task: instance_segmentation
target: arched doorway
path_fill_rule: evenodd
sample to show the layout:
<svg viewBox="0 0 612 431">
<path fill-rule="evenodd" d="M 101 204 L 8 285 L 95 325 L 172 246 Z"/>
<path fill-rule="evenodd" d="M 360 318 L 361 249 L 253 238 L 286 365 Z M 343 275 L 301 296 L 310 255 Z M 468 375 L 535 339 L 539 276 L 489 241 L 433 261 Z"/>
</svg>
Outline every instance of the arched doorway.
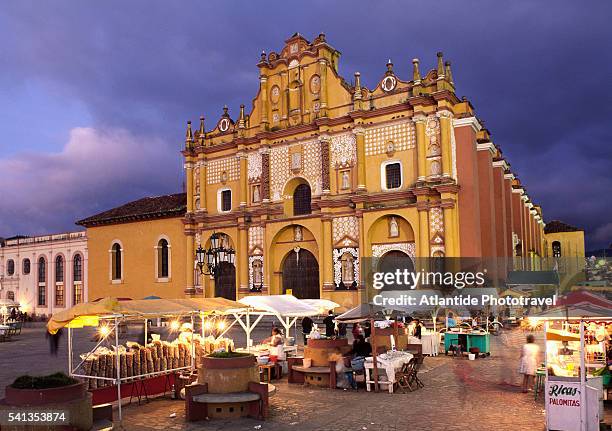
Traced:
<svg viewBox="0 0 612 431">
<path fill-rule="evenodd" d="M 319 268 L 317 260 L 311 252 L 305 249 L 301 248 L 296 251 L 290 251 L 285 258 L 282 268 L 282 279 L 283 293 L 287 293 L 288 289 L 296 297 L 300 299 L 320 299 L 319 278 Z"/>
<path fill-rule="evenodd" d="M 232 300 L 236 300 L 236 270 L 234 265 L 227 262 L 222 262 L 219 266 L 219 273 L 215 277 L 215 297 L 221 297 Z"/>
<path fill-rule="evenodd" d="M 383 255 L 378 262 L 378 272 L 395 274 L 398 269 L 403 273 L 405 268 L 410 272 L 414 272 L 414 264 L 412 259 L 404 252 L 397 250 L 391 250 Z M 405 290 L 410 288 L 413 286 L 408 286 L 404 284 L 386 284 L 382 290 Z"/>
</svg>

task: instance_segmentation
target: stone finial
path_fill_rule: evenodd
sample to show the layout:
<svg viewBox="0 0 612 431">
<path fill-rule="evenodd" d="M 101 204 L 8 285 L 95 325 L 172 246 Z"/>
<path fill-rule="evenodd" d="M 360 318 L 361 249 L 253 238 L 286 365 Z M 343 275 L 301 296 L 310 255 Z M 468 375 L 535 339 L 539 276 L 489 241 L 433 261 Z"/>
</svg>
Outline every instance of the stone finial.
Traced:
<svg viewBox="0 0 612 431">
<path fill-rule="evenodd" d="M 387 73 L 389 74 L 393 74 L 393 64 L 391 60 L 392 59 L 388 59 L 388 61 L 386 65 L 387 69 Z"/>
<path fill-rule="evenodd" d="M 238 122 L 238 128 L 245 128 L 246 123 L 245 120 L 245 113 L 244 111 L 245 105 L 243 104 L 240 105 L 240 110 Z"/>
<path fill-rule="evenodd" d="M 204 116 L 200 116 L 200 124 L 198 132 L 198 136 L 200 144 L 203 144 L 205 137 L 205 127 Z"/>
<path fill-rule="evenodd" d="M 266 51 L 264 50 L 263 49 L 260 56 L 260 60 L 263 62 L 267 61 L 266 60 Z"/>
<path fill-rule="evenodd" d="M 413 65 L 413 80 L 415 83 L 419 83 L 421 81 L 421 77 L 419 69 L 419 60 L 418 58 L 414 58 L 412 61 Z"/>
<path fill-rule="evenodd" d="M 355 78 L 354 94 L 353 96 L 354 100 L 361 100 L 362 98 L 362 93 L 360 77 L 360 72 L 355 72 L 354 76 Z"/>
<path fill-rule="evenodd" d="M 186 147 L 189 148 L 194 141 L 193 138 L 193 134 L 191 126 L 191 121 L 188 121 L 187 124 L 186 137 L 185 141 L 186 143 Z"/>
<path fill-rule="evenodd" d="M 438 78 L 443 77 L 445 72 L 444 67 L 443 54 L 442 52 L 438 52 L 437 55 L 437 72 Z"/>
<path fill-rule="evenodd" d="M 445 64 L 445 77 L 449 83 L 454 84 L 452 75 L 451 70 L 451 65 L 450 61 L 446 61 Z"/>
<path fill-rule="evenodd" d="M 228 106 L 226 105 L 224 105 L 223 110 L 223 117 L 227 117 L 229 116 L 228 111 Z"/>
</svg>

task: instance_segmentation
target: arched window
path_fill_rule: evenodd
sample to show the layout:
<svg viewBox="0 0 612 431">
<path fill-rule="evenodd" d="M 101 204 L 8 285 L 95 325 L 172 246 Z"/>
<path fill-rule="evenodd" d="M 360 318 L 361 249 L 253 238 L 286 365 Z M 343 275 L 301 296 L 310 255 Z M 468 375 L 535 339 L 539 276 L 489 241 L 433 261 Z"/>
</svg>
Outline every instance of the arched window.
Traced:
<svg viewBox="0 0 612 431">
<path fill-rule="evenodd" d="M 169 278 L 169 245 L 167 240 L 163 238 L 159 240 L 157 247 L 158 261 L 157 268 L 158 274 L 158 278 Z"/>
<path fill-rule="evenodd" d="M 111 250 L 111 272 L 112 280 L 122 280 L 122 249 L 120 243 L 113 243 Z"/>
<path fill-rule="evenodd" d="M 76 254 L 73 259 L 73 296 L 74 304 L 77 304 L 83 302 L 83 275 L 82 268 L 83 266 L 82 257 L 80 254 Z"/>
<path fill-rule="evenodd" d="M 73 259 L 73 281 L 77 282 L 81 282 L 82 280 L 82 258 L 80 254 L 76 254 Z"/>
<path fill-rule="evenodd" d="M 31 266 L 30 259 L 27 258 L 23 260 L 22 265 L 22 271 L 24 275 L 26 275 L 30 274 L 31 268 Z"/>
<path fill-rule="evenodd" d="M 15 295 L 13 291 L 8 291 L 7 294 L 7 299 L 11 301 L 14 301 L 15 299 Z"/>
<path fill-rule="evenodd" d="M 64 281 L 64 261 L 63 256 L 59 255 L 58 255 L 55 260 L 55 282 L 58 283 L 63 283 Z"/>
<path fill-rule="evenodd" d="M 59 307 L 63 307 L 65 304 L 64 274 L 64 259 L 62 255 L 58 255 L 55 260 L 55 306 Z"/>
<path fill-rule="evenodd" d="M 15 269 L 15 267 L 14 260 L 10 259 L 7 262 L 6 269 L 7 267 L 7 275 L 10 276 L 14 275 Z"/>
<path fill-rule="evenodd" d="M 562 257 L 561 244 L 559 241 L 555 241 L 553 242 L 552 243 L 552 249 L 553 257 Z"/>
<path fill-rule="evenodd" d="M 298 185 L 294 191 L 293 200 L 293 214 L 298 215 L 311 214 L 311 190 L 309 185 L 304 183 Z"/>
<path fill-rule="evenodd" d="M 38 261 L 38 306 L 46 306 L 46 261 L 44 257 L 40 257 Z"/>
</svg>

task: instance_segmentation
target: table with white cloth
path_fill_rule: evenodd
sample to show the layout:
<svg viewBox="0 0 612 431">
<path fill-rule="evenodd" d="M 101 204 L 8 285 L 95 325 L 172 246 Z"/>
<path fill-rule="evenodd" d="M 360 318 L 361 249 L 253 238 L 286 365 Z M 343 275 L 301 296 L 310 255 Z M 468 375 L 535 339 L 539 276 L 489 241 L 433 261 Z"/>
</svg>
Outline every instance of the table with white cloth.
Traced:
<svg viewBox="0 0 612 431">
<path fill-rule="evenodd" d="M 421 335 L 421 339 L 413 336 L 408 337 L 408 344 L 422 344 L 422 355 L 437 356 L 439 353 L 439 347 L 441 338 L 439 333 L 435 332 L 436 333 L 426 333 Z"/>
<path fill-rule="evenodd" d="M 387 385 L 389 393 L 393 393 L 393 389 L 395 381 L 395 375 L 397 371 L 401 370 L 402 366 L 410 361 L 413 357 L 412 353 L 398 351 L 396 352 L 390 352 L 378 355 L 377 356 L 377 360 L 379 376 L 379 385 Z M 371 391 L 371 386 L 374 382 L 372 372 L 374 365 L 372 357 L 367 357 L 364 365 L 365 369 L 366 385 L 367 391 Z M 381 373 L 384 370 L 386 377 L 384 381 L 380 381 Z"/>
</svg>

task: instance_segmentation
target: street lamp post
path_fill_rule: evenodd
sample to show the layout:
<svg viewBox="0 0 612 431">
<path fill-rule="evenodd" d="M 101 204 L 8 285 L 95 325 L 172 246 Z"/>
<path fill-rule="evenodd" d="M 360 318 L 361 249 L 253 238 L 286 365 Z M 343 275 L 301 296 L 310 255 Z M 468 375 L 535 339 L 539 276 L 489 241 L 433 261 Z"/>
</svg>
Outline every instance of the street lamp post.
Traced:
<svg viewBox="0 0 612 431">
<path fill-rule="evenodd" d="M 235 250 L 230 247 L 226 248 L 221 240 L 221 234 L 214 232 L 210 239 L 210 246 L 206 251 L 201 244 L 197 247 L 196 254 L 197 266 L 201 274 L 206 275 L 212 275 L 216 281 L 217 277 L 220 275 L 222 263 L 228 263 L 233 265 L 235 261 Z"/>
</svg>

